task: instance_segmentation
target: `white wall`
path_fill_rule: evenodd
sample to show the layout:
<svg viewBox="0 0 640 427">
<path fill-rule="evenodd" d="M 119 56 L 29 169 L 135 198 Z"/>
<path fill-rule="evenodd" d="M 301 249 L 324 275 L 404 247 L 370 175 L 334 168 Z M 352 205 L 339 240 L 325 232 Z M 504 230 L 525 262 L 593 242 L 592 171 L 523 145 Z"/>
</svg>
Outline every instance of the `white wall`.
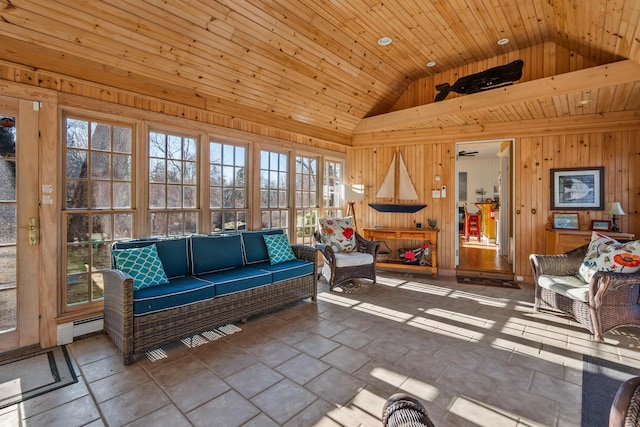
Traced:
<svg viewBox="0 0 640 427">
<path fill-rule="evenodd" d="M 458 172 L 467 172 L 467 202 L 471 204 L 475 203 L 480 196 L 475 193 L 475 189 L 483 188 L 486 192 L 484 197 L 494 199 L 493 187 L 498 184 L 498 178 L 500 165 L 499 156 L 494 158 L 484 158 L 464 157 L 458 158 Z"/>
</svg>

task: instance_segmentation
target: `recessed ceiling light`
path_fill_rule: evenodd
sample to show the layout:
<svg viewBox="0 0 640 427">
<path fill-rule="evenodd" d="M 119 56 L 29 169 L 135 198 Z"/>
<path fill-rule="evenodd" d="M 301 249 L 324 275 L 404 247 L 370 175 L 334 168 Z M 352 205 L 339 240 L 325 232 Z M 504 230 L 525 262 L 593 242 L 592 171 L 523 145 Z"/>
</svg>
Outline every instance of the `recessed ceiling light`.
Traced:
<svg viewBox="0 0 640 427">
<path fill-rule="evenodd" d="M 433 67 L 437 64 L 435 63 L 437 62 L 431 61 L 426 64 L 428 68 L 429 67 Z"/>
<path fill-rule="evenodd" d="M 386 46 L 392 43 L 392 39 L 389 37 L 383 37 L 379 39 L 377 43 L 381 46 Z"/>
<path fill-rule="evenodd" d="M 589 99 L 586 99 L 579 101 L 579 104 L 582 105 L 586 105 L 592 102 L 593 101 Z"/>
<path fill-rule="evenodd" d="M 511 41 L 507 38 L 503 38 L 499 40 L 498 40 L 497 44 L 500 45 L 505 45 L 509 43 Z"/>
</svg>

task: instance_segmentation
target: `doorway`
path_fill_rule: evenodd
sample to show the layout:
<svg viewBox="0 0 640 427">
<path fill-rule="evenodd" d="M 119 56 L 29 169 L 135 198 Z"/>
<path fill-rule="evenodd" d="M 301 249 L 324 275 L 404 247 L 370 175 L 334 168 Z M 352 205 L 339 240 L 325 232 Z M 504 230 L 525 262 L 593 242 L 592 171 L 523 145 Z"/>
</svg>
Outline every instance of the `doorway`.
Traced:
<svg viewBox="0 0 640 427">
<path fill-rule="evenodd" d="M 455 244 L 456 256 L 456 274 L 471 277 L 489 277 L 513 279 L 513 260 L 512 211 L 511 207 L 513 140 L 487 141 L 460 142 L 456 144 L 456 193 L 458 231 Z"/>
<path fill-rule="evenodd" d="M 0 96 L 0 354 L 39 344 L 39 289 L 38 188 L 38 112 L 33 102 Z"/>
</svg>

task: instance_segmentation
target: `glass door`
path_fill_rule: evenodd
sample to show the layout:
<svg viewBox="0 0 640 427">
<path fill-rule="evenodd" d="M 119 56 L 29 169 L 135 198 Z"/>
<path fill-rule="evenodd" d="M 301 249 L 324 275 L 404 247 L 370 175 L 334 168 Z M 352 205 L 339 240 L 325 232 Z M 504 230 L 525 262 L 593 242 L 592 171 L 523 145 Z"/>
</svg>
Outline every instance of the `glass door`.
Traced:
<svg viewBox="0 0 640 427">
<path fill-rule="evenodd" d="M 38 200 L 38 112 L 33 102 L 4 97 L 0 97 L 0 353 L 6 352 L 39 344 L 39 289 Z"/>
</svg>

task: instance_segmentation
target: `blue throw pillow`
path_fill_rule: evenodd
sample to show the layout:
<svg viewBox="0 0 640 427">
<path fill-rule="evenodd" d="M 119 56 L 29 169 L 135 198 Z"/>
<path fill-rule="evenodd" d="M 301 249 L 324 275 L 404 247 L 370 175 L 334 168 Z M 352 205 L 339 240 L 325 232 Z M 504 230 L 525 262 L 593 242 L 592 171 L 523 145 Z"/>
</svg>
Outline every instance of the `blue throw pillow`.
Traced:
<svg viewBox="0 0 640 427">
<path fill-rule="evenodd" d="M 283 234 L 276 234 L 274 235 L 264 235 L 263 237 L 266 243 L 270 264 L 273 265 L 296 259 L 296 257 L 289 243 L 287 235 Z"/>
<path fill-rule="evenodd" d="M 134 280 L 133 290 L 138 290 L 144 288 L 169 283 L 162 263 L 158 256 L 156 245 L 154 244 L 145 247 L 117 250 L 112 251 L 116 263 L 116 267 L 132 276 Z"/>
</svg>

